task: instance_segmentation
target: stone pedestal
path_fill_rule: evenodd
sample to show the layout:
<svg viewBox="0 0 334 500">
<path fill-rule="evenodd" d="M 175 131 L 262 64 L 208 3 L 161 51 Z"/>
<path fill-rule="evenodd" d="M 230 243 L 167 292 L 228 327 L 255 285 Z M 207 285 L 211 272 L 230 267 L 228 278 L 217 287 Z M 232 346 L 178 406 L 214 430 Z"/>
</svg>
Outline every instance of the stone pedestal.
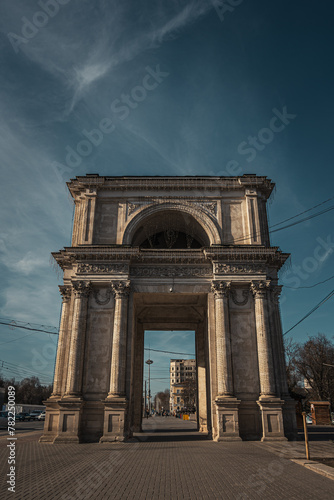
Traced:
<svg viewBox="0 0 334 500">
<path fill-rule="evenodd" d="M 103 435 L 100 440 L 100 443 L 108 442 L 123 441 L 128 437 L 125 430 L 125 420 L 127 408 L 128 407 L 126 398 L 120 397 L 115 397 L 111 398 L 107 398 L 104 402 L 105 407 L 104 412 L 104 424 Z"/>
<path fill-rule="evenodd" d="M 80 443 L 80 437 L 79 433 L 82 410 L 84 403 L 82 399 L 61 399 L 57 400 L 51 398 L 45 402 L 47 407 L 45 424 L 44 425 L 44 433 L 40 440 L 41 443 Z"/>
<path fill-rule="evenodd" d="M 241 401 L 233 397 L 230 398 L 226 397 L 218 397 L 215 401 L 217 414 L 218 426 L 218 434 L 216 438 L 217 441 L 232 441 L 241 440 L 239 433 L 238 414 L 238 407 Z"/>
<path fill-rule="evenodd" d="M 271 398 L 262 397 L 256 402 L 259 406 L 261 411 L 262 427 L 262 436 L 261 441 L 283 441 L 287 440 L 284 434 L 283 417 L 282 410 L 282 406 L 285 402 L 277 398 Z"/>
</svg>

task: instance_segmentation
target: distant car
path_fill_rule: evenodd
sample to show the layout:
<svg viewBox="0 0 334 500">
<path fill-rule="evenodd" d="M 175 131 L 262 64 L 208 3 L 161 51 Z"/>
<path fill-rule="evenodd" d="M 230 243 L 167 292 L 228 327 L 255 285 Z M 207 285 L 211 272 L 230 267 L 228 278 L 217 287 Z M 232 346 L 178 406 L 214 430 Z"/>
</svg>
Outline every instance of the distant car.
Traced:
<svg viewBox="0 0 334 500">
<path fill-rule="evenodd" d="M 8 412 L 0 412 L 0 427 L 2 428 L 6 428 L 8 425 Z"/>
<path fill-rule="evenodd" d="M 311 414 L 307 414 L 309 415 L 306 415 L 306 423 L 308 424 L 312 424 L 312 418 Z"/>
<path fill-rule="evenodd" d="M 39 415 L 43 412 L 39 410 L 35 410 L 37 411 L 32 411 L 30 414 L 30 418 L 31 420 L 35 420 L 38 419 Z"/>
<path fill-rule="evenodd" d="M 45 411 L 44 411 L 41 413 L 40 414 L 37 418 L 39 419 L 37 420 L 45 420 Z"/>
<path fill-rule="evenodd" d="M 16 414 L 15 419 L 21 421 L 29 420 L 30 422 L 31 418 L 31 417 L 29 413 L 25 412 L 21 412 Z"/>
</svg>

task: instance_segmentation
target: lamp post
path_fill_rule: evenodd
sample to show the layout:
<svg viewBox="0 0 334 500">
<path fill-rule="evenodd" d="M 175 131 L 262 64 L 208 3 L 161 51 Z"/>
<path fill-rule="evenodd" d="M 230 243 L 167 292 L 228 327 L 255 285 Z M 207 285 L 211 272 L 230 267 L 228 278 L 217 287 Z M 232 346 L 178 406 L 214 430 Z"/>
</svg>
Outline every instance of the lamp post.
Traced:
<svg viewBox="0 0 334 500">
<path fill-rule="evenodd" d="M 149 409 L 149 415 L 151 415 L 151 398 L 150 381 L 150 365 L 153 364 L 153 361 L 150 359 L 149 358 L 146 362 L 147 365 L 148 363 L 148 368 L 149 372 L 148 377 L 148 391 Z"/>
</svg>

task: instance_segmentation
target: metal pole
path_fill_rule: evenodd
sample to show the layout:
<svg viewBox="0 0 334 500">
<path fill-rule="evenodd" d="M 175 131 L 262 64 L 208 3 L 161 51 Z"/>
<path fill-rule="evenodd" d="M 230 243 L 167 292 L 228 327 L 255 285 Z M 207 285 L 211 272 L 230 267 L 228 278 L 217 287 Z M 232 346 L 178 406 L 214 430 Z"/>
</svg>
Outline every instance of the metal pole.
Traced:
<svg viewBox="0 0 334 500">
<path fill-rule="evenodd" d="M 147 407 L 147 382 L 145 379 L 145 396 L 144 407 L 145 415 L 146 417 Z"/>
<path fill-rule="evenodd" d="M 149 399 L 149 416 L 151 416 L 151 397 L 150 382 L 150 363 L 149 366 L 149 387 L 148 391 Z"/>
<path fill-rule="evenodd" d="M 310 460 L 309 446 L 308 439 L 308 433 L 306 419 L 306 412 L 302 412 L 303 419 L 303 423 L 305 440 L 306 456 L 307 460 Z"/>
<path fill-rule="evenodd" d="M 150 382 L 150 365 L 154 362 L 150 359 L 149 358 L 146 362 L 146 365 L 147 363 L 149 368 L 148 373 L 148 390 L 149 408 L 149 415 L 151 415 L 151 399 Z"/>
</svg>

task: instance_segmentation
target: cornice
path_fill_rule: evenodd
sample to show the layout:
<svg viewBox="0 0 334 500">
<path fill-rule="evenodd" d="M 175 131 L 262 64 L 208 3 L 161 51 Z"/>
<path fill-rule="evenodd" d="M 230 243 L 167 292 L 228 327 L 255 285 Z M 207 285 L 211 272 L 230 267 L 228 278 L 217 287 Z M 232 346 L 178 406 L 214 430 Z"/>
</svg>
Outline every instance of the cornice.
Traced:
<svg viewBox="0 0 334 500">
<path fill-rule="evenodd" d="M 181 250 L 155 249 L 141 249 L 138 247 L 119 246 L 115 245 L 111 246 L 104 246 L 87 245 L 78 247 L 66 247 L 58 252 L 51 254 L 62 269 L 70 268 L 75 264 L 88 262 L 93 263 L 98 262 L 102 263 L 115 262 L 131 264 L 139 263 L 156 265 L 159 264 L 187 264 L 230 263 L 243 265 L 247 263 L 255 264 L 259 264 L 280 269 L 290 255 L 280 251 L 278 247 L 261 247 L 253 245 L 241 246 L 223 246 L 205 247 L 197 250 L 179 249 Z"/>
<path fill-rule="evenodd" d="M 131 196 L 131 192 L 145 191 L 166 192 L 174 191 L 185 192 L 195 190 L 216 191 L 227 191 L 251 189 L 257 189 L 267 200 L 274 188 L 274 183 L 265 176 L 245 175 L 238 177 L 196 176 L 160 176 L 124 177 L 102 176 L 90 174 L 86 176 L 78 176 L 67 183 L 68 188 L 73 198 L 83 193 L 93 193 L 97 190 L 126 192 L 127 196 Z"/>
</svg>

